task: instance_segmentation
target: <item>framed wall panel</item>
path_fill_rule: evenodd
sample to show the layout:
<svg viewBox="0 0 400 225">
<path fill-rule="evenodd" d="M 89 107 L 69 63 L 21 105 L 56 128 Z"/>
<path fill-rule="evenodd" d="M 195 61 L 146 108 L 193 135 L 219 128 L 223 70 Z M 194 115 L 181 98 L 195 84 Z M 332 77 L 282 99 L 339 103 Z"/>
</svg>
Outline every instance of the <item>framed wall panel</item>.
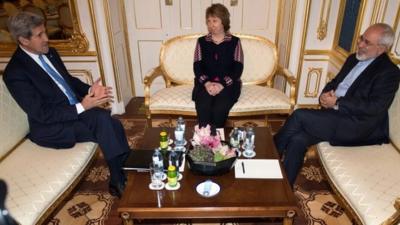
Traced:
<svg viewBox="0 0 400 225">
<path fill-rule="evenodd" d="M 334 42 L 335 50 L 337 51 L 346 57 L 355 50 L 358 35 L 360 32 L 361 22 L 363 18 L 365 6 L 365 0 L 342 0 L 338 20 L 338 24 L 340 24 L 336 33 Z"/>
</svg>

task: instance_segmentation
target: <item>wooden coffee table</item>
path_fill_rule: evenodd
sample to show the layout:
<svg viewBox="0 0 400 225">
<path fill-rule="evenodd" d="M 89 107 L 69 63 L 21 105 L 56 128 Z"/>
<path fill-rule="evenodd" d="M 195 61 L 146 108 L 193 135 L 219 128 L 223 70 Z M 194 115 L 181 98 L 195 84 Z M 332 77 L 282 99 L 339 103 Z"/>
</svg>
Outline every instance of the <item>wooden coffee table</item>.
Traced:
<svg viewBox="0 0 400 225">
<path fill-rule="evenodd" d="M 288 225 L 293 223 L 293 218 L 297 209 L 295 197 L 290 187 L 285 174 L 283 179 L 235 179 L 234 169 L 222 176 L 206 176 L 194 175 L 186 166 L 183 174 L 183 178 L 180 182 L 181 186 L 179 190 L 173 191 L 164 190 L 158 191 L 149 190 L 150 176 L 148 172 L 129 172 L 127 185 L 117 210 L 121 215 L 124 225 L 133 224 L 133 219 L 193 219 L 202 218 L 229 219 L 236 218 L 265 218 L 269 217 L 278 218 L 283 218 L 283 224 Z M 269 128 L 255 128 L 255 144 L 256 158 L 271 159 L 277 159 L 278 155 L 275 148 Z M 205 198 L 198 194 L 195 189 L 197 185 L 208 179 L 210 179 L 221 186 L 221 190 L 216 196 L 209 198 Z M 147 128 L 145 132 L 142 149 L 153 149 L 159 145 L 159 134 L 162 128 Z M 188 140 L 194 133 L 187 131 L 186 134 Z M 230 129 L 225 129 L 225 135 L 228 135 Z M 168 131 L 173 136 L 173 129 Z"/>
</svg>

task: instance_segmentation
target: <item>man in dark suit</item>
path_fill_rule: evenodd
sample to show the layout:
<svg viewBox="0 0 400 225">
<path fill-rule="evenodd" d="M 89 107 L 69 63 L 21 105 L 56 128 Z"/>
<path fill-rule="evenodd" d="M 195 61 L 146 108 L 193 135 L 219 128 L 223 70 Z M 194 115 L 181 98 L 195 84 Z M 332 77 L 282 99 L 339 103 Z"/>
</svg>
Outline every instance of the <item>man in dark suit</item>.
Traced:
<svg viewBox="0 0 400 225">
<path fill-rule="evenodd" d="M 308 147 L 322 141 L 327 141 L 334 145 L 353 146 L 389 143 L 388 110 L 393 100 L 399 85 L 400 71 L 398 67 L 392 63 L 387 54 L 392 46 L 394 38 L 394 33 L 391 27 L 383 23 L 370 26 L 358 40 L 356 53 L 349 56 L 336 77 L 325 86 L 319 98 L 322 109 L 318 110 L 312 109 L 297 109 L 287 120 L 282 128 L 274 137 L 275 144 L 281 156 L 290 184 L 293 185 L 303 163 L 305 153 Z"/>
<path fill-rule="evenodd" d="M 104 155 L 110 170 L 110 179 L 109 188 L 111 194 L 120 197 L 124 188 L 126 179 L 121 167 L 128 153 L 129 149 L 123 127 L 119 121 L 111 116 L 109 111 L 98 107 L 112 101 L 111 88 L 100 85 L 100 79 L 90 86 L 69 74 L 59 55 L 54 48 L 49 48 L 43 17 L 27 12 L 21 12 L 10 18 L 8 26 L 11 33 L 19 45 L 10 60 L 5 70 L 3 78 L 8 89 L 21 108 L 27 113 L 30 127 L 29 138 L 39 145 L 54 148 L 69 148 L 78 142 L 93 141 L 98 143 Z"/>
</svg>

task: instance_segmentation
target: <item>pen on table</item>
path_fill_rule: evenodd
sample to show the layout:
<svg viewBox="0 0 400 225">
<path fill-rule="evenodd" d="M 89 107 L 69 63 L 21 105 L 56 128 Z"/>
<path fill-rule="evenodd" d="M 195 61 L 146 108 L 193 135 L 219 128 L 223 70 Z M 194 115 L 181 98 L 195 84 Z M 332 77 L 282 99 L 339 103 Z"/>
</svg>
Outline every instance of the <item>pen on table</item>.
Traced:
<svg viewBox="0 0 400 225">
<path fill-rule="evenodd" d="M 243 174 L 245 174 L 245 170 L 244 163 L 243 161 L 241 162 Z"/>
</svg>

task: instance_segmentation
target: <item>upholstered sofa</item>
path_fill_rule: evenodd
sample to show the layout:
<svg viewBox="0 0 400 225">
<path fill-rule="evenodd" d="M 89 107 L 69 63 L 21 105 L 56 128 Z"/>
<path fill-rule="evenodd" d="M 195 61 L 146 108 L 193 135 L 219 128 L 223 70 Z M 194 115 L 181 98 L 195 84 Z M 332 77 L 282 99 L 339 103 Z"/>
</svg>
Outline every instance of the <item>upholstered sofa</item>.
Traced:
<svg viewBox="0 0 400 225">
<path fill-rule="evenodd" d="M 319 143 L 317 146 L 319 157 L 330 183 L 337 195 L 340 202 L 344 204 L 347 213 L 353 219 L 356 224 L 373 225 L 380 225 L 398 224 L 400 217 L 400 125 L 400 91 L 398 91 L 389 111 L 390 127 L 390 135 L 391 143 L 379 145 L 352 147 L 346 147 L 332 146 L 325 142 Z"/>
<path fill-rule="evenodd" d="M 6 201 L 6 206 L 13 217 L 22 225 L 42 224 L 51 213 L 73 189 L 96 154 L 97 144 L 90 142 L 76 144 L 73 148 L 69 149 L 57 150 L 38 146 L 26 138 L 29 128 L 26 114 L 22 110 L 16 103 L 8 91 L 0 74 L 0 178 L 6 182 L 8 187 L 8 193 Z"/>
<path fill-rule="evenodd" d="M 275 113 L 288 114 L 292 112 L 295 104 L 295 79 L 288 70 L 278 66 L 278 60 L 276 46 L 271 42 L 265 38 L 257 36 L 237 34 L 241 39 L 244 57 L 244 70 L 241 78 L 243 82 L 242 92 L 238 101 L 231 110 L 229 117 L 263 115 L 267 122 L 267 115 Z M 175 37 L 163 43 L 160 52 L 160 65 L 151 70 L 144 80 L 145 88 L 145 102 L 147 118 L 150 122 L 153 115 L 161 114 L 166 115 L 185 115 L 192 116 L 196 115 L 195 105 L 191 98 L 194 80 L 193 63 L 195 44 L 200 34 Z M 280 90 L 273 88 L 275 75 L 281 75 L 287 82 L 289 92 L 285 93 Z M 161 75 L 167 86 L 151 95 L 151 86 L 154 80 Z"/>
</svg>

